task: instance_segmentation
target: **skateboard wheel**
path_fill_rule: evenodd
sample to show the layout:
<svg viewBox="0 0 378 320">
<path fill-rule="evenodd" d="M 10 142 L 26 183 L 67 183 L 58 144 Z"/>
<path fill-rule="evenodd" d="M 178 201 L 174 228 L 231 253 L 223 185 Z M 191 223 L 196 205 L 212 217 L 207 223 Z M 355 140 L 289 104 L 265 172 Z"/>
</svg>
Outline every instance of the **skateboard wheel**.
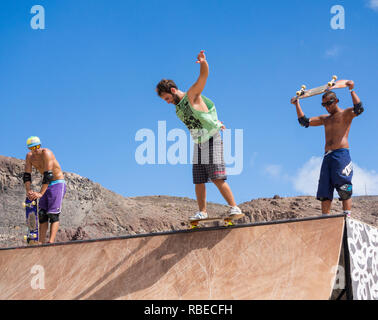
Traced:
<svg viewBox="0 0 378 320">
<path fill-rule="evenodd" d="M 23 208 L 26 208 L 26 203 L 24 203 L 22 204 Z"/>
<path fill-rule="evenodd" d="M 24 238 L 25 242 L 27 240 L 27 236 L 25 234 Z"/>
<path fill-rule="evenodd" d="M 335 75 L 331 78 L 333 78 L 333 80 L 337 80 L 339 78 Z"/>
<path fill-rule="evenodd" d="M 197 222 L 191 222 L 190 225 L 190 229 L 193 229 L 198 228 L 199 223 Z"/>
<path fill-rule="evenodd" d="M 31 204 L 34 206 L 36 205 L 36 202 L 34 200 Z"/>
<path fill-rule="evenodd" d="M 299 91 L 297 91 L 296 94 L 298 96 L 302 93 Z"/>
<path fill-rule="evenodd" d="M 224 219 L 225 225 L 226 226 L 232 226 L 233 224 L 232 220 L 230 220 L 226 219 L 225 221 Z"/>
<path fill-rule="evenodd" d="M 333 85 L 333 83 L 332 82 L 328 82 L 328 87 L 334 86 Z"/>
<path fill-rule="evenodd" d="M 305 90 L 306 89 L 306 85 L 302 85 L 302 87 L 301 88 Z"/>
</svg>

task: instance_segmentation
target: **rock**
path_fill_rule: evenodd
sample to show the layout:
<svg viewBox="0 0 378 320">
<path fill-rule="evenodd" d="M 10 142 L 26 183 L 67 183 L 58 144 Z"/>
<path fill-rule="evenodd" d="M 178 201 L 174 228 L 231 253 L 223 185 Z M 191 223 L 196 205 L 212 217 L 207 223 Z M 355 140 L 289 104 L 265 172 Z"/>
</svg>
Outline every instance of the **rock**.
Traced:
<svg viewBox="0 0 378 320">
<path fill-rule="evenodd" d="M 188 229 L 188 217 L 198 210 L 197 201 L 186 197 L 158 196 L 124 197 L 104 188 L 97 183 L 74 173 L 64 172 L 67 185 L 67 191 L 63 204 L 57 241 L 70 241 L 126 235 Z M 24 160 L 0 156 L 0 211 L 0 247 L 4 247 L 24 245 L 23 238 L 26 231 L 25 212 L 21 205 L 25 199 L 25 192 L 22 180 L 22 176 L 24 169 Z M 291 198 L 283 198 L 277 195 L 272 198 L 255 199 L 238 205 L 247 216 L 242 220 L 246 223 L 307 217 L 320 215 L 320 202 L 313 197 L 307 196 L 298 196 Z M 369 197 L 353 197 L 352 217 L 369 224 L 378 226 L 378 196 Z M 228 207 L 220 204 L 208 203 L 208 210 L 209 216 L 225 215 L 228 211 Z M 39 190 L 41 183 L 41 175 L 33 169 L 32 177 L 33 181 L 32 186 L 33 190 Z M 334 200 L 332 213 L 338 213 L 343 212 L 341 202 Z"/>
</svg>

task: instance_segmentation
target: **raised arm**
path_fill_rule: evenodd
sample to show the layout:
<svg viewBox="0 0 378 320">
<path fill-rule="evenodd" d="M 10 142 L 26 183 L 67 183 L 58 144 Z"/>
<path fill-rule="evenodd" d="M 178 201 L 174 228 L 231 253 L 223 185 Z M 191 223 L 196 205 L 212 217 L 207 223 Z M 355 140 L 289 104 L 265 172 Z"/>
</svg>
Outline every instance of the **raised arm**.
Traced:
<svg viewBox="0 0 378 320">
<path fill-rule="evenodd" d="M 327 116 L 323 115 L 316 117 L 307 118 L 303 112 L 300 105 L 299 100 L 296 96 L 291 99 L 291 103 L 295 105 L 299 124 L 304 127 L 308 128 L 310 126 L 319 126 L 324 125 L 324 121 Z"/>
<path fill-rule="evenodd" d="M 300 100 L 296 98 L 298 97 L 293 97 L 291 100 L 291 102 L 296 108 L 297 115 L 298 119 L 303 117 L 305 116 L 301 108 L 299 101 Z"/>
<path fill-rule="evenodd" d="M 187 93 L 189 100 L 194 101 L 196 101 L 200 96 L 206 84 L 209 73 L 209 67 L 205 57 L 204 50 L 201 50 L 197 57 L 197 59 L 196 63 L 200 63 L 200 74 L 197 80 L 191 87 L 188 91 Z"/>
<path fill-rule="evenodd" d="M 364 110 L 362 103 L 360 99 L 354 90 L 354 81 L 350 80 L 346 83 L 350 90 L 353 103 L 354 107 L 352 108 L 348 108 L 347 111 L 353 118 L 360 115 Z"/>
</svg>

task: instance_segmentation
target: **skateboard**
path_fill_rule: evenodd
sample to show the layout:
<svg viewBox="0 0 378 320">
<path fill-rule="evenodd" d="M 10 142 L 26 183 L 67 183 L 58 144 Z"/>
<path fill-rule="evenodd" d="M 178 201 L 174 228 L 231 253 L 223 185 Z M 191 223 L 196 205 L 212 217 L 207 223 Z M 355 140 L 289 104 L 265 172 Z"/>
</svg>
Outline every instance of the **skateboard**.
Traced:
<svg viewBox="0 0 378 320">
<path fill-rule="evenodd" d="M 191 229 L 199 228 L 201 224 L 206 224 L 210 222 L 218 221 L 223 222 L 225 226 L 230 226 L 234 225 L 234 221 L 242 218 L 246 215 L 243 213 L 235 215 L 232 216 L 218 217 L 216 217 L 203 219 L 189 220 L 190 228 Z"/>
<path fill-rule="evenodd" d="M 39 241 L 39 231 L 38 210 L 38 204 L 37 200 L 32 201 L 27 198 L 23 204 L 24 209 L 25 207 L 26 215 L 26 219 L 27 229 L 28 227 L 27 235 L 24 236 L 24 240 L 30 245 L 37 244 Z"/>
<path fill-rule="evenodd" d="M 337 76 L 333 76 L 331 81 L 326 84 L 322 86 L 307 90 L 305 85 L 302 85 L 301 89 L 300 90 L 296 92 L 297 100 L 306 98 L 321 94 L 334 89 L 346 88 L 347 87 L 346 82 L 347 84 L 348 80 L 338 80 L 337 82 Z"/>
</svg>

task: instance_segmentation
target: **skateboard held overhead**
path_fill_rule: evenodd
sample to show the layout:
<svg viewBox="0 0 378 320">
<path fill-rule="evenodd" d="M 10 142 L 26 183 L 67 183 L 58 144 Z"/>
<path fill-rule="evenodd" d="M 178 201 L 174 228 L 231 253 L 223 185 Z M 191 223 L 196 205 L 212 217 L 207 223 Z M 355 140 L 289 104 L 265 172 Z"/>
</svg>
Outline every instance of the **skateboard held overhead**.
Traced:
<svg viewBox="0 0 378 320">
<path fill-rule="evenodd" d="M 27 235 L 24 236 L 24 240 L 30 245 L 37 244 L 39 243 L 39 231 L 38 210 L 38 204 L 37 200 L 32 201 L 27 198 L 23 204 L 24 209 L 25 208 L 26 213 Z"/>
<path fill-rule="evenodd" d="M 321 94 L 334 89 L 346 88 L 348 80 L 338 80 L 337 82 L 337 76 L 333 76 L 331 81 L 326 84 L 319 87 L 314 88 L 306 90 L 307 87 L 303 84 L 301 88 L 296 94 L 296 98 L 298 99 L 302 99 L 310 97 Z"/>
<path fill-rule="evenodd" d="M 189 220 L 191 230 L 192 229 L 199 228 L 201 224 L 205 224 L 216 221 L 223 222 L 225 226 L 230 226 L 234 225 L 234 221 L 242 218 L 246 215 L 243 213 L 239 214 L 233 215 L 231 216 L 217 217 L 203 219 Z"/>
</svg>

